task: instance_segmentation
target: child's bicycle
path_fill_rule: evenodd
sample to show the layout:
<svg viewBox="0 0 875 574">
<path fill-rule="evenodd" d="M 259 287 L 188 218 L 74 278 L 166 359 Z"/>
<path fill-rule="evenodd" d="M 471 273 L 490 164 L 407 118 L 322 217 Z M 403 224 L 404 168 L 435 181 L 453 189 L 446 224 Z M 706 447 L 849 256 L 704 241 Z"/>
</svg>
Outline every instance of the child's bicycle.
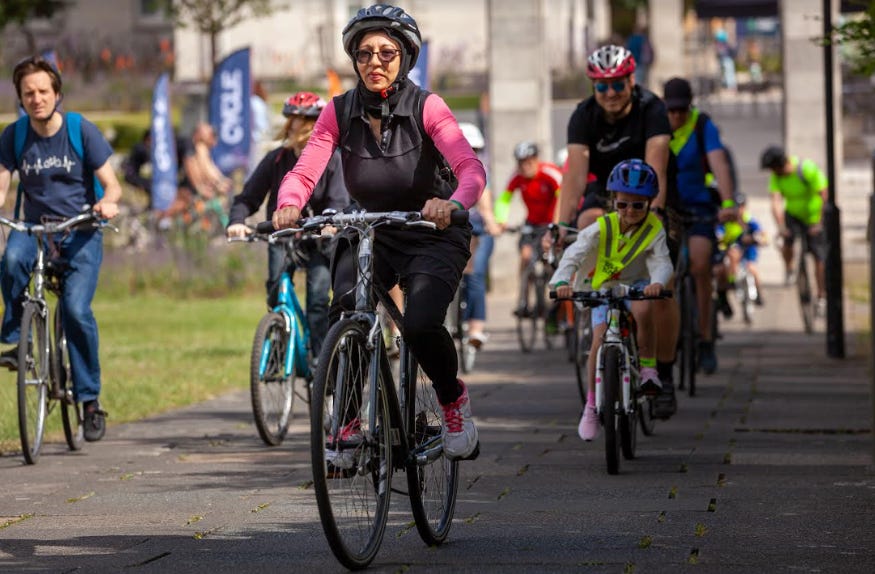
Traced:
<svg viewBox="0 0 875 574">
<path fill-rule="evenodd" d="M 639 391 L 640 380 L 638 351 L 636 339 L 636 326 L 634 317 L 626 306 L 626 301 L 664 298 L 671 297 L 672 292 L 664 290 L 658 297 L 645 296 L 641 290 L 625 285 L 616 286 L 588 292 L 574 292 L 571 299 L 587 307 L 609 306 L 607 317 L 607 330 L 596 355 L 596 409 L 605 432 L 606 461 L 608 474 L 618 474 L 620 465 L 620 451 L 626 459 L 634 459 L 637 443 L 637 428 L 639 421 L 645 435 L 652 434 L 654 426 L 652 398 Z M 551 290 L 550 297 L 555 299 L 556 293 Z"/>
<path fill-rule="evenodd" d="M 380 547 L 389 517 L 390 497 L 394 470 L 406 471 L 407 490 L 417 529 L 422 539 L 431 547 L 443 543 L 451 528 L 459 482 L 458 460 L 449 460 L 443 453 L 441 408 L 429 378 L 422 372 L 404 339 L 402 315 L 383 286 L 373 280 L 375 229 L 384 226 L 435 229 L 434 223 L 422 220 L 419 212 L 389 212 L 325 214 L 303 220 L 301 228 L 277 231 L 275 237 L 334 226 L 356 235 L 357 280 L 355 290 L 356 310 L 344 313 L 330 329 L 322 346 L 315 375 L 311 407 L 311 459 L 315 492 L 323 531 L 336 558 L 349 569 L 362 569 L 374 559 Z M 400 374 L 397 388 L 387 354 L 377 302 L 387 309 L 402 332 L 400 343 Z M 453 224 L 462 224 L 468 216 L 466 211 L 453 211 Z"/>
<path fill-rule="evenodd" d="M 59 303 L 52 312 L 45 294 L 48 290 L 60 299 L 64 288 L 64 276 L 68 264 L 60 257 L 57 247 L 59 236 L 75 228 L 92 227 L 117 229 L 89 210 L 62 221 L 34 225 L 0 216 L 0 224 L 35 238 L 37 242 L 37 258 L 31 276 L 30 289 L 25 292 L 20 331 L 17 362 L 18 414 L 20 438 L 24 459 L 29 464 L 35 464 L 40 457 L 47 417 L 55 408 L 59 406 L 66 443 L 71 451 L 81 449 L 84 441 L 83 404 L 75 401 L 69 353 Z"/>
<path fill-rule="evenodd" d="M 254 336 L 250 362 L 250 390 L 253 412 L 258 433 L 267 445 L 276 446 L 283 442 L 293 416 L 295 396 L 299 397 L 309 405 L 312 379 L 309 343 L 309 325 L 294 289 L 291 277 L 287 269 L 290 261 L 299 262 L 294 244 L 303 238 L 288 235 L 276 237 L 271 236 L 274 230 L 271 221 L 258 224 L 253 233 L 244 238 L 229 238 L 228 241 L 265 242 L 280 244 L 285 248 L 286 264 L 279 283 L 276 305 L 261 318 Z"/>
</svg>

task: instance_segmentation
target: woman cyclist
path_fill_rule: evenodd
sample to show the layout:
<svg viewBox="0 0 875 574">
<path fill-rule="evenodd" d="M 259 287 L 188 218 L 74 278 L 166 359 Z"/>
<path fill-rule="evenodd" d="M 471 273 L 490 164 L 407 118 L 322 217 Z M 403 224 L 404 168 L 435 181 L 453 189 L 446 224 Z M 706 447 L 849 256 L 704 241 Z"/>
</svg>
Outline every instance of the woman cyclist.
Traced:
<svg viewBox="0 0 875 574">
<path fill-rule="evenodd" d="M 351 57 L 358 80 L 357 87 L 332 100 L 318 119 L 309 142 L 295 168 L 287 174 L 280 187 L 278 209 L 273 216 L 274 226 L 280 229 L 293 226 L 335 149 L 340 147 L 346 184 L 352 198 L 367 211 L 416 210 L 438 226 L 435 232 L 382 227 L 376 230 L 374 275 L 386 288 L 404 280 L 409 298 L 402 328 L 415 356 L 432 381 L 443 410 L 444 451 L 447 457 L 462 459 L 473 455 L 478 444 L 478 434 L 472 418 L 468 390 L 457 377 L 458 362 L 453 340 L 442 324 L 469 256 L 470 227 L 450 226 L 450 212 L 474 206 L 485 186 L 485 171 L 443 99 L 420 89 L 406 77 L 418 58 L 421 46 L 421 34 L 414 19 L 400 8 L 381 3 L 358 11 L 344 29 L 342 39 L 345 51 Z M 331 319 L 336 321 L 342 310 L 354 308 L 353 288 L 356 278 L 353 249 L 342 239 L 335 254 Z M 458 180 L 456 190 L 441 176 L 442 154 Z"/>
<path fill-rule="evenodd" d="M 658 295 L 670 279 L 673 270 L 668 251 L 665 232 L 659 219 L 649 209 L 658 192 L 656 171 L 638 158 L 619 163 L 611 172 L 606 183 L 607 191 L 613 195 L 616 212 L 603 216 L 579 233 L 575 242 L 566 249 L 556 271 L 549 282 L 559 297 L 570 297 L 573 291 L 569 283 L 576 272 L 575 287 L 579 290 L 596 290 L 619 282 L 642 288 L 646 295 Z M 661 392 L 662 384 L 656 369 L 656 335 L 651 319 L 653 301 L 632 301 L 631 309 L 636 321 L 640 359 L 642 390 L 650 395 Z M 595 409 L 595 359 L 588 362 L 588 394 L 585 408 L 579 423 L 578 432 L 582 440 L 591 441 L 598 435 L 598 419 Z M 607 328 L 606 321 L 607 305 L 592 309 L 593 336 L 590 357 L 595 358 Z"/>
<path fill-rule="evenodd" d="M 312 92 L 299 92 L 286 99 L 282 114 L 288 119 L 278 136 L 283 145 L 271 151 L 263 158 L 245 184 L 242 192 L 234 198 L 230 209 L 229 224 L 225 234 L 229 237 L 244 237 L 253 231 L 245 224 L 245 219 L 256 212 L 267 197 L 266 216 L 271 217 L 277 206 L 277 194 L 282 178 L 297 162 L 311 134 L 315 123 L 327 102 Z M 310 342 L 313 355 L 317 357 L 328 329 L 328 314 L 330 279 L 329 265 L 331 244 L 327 238 L 301 244 L 302 253 L 306 256 L 307 282 L 306 298 L 307 318 L 310 328 Z M 343 183 L 339 153 L 335 153 L 315 187 L 306 208 L 309 214 L 318 214 L 327 209 L 343 210 L 349 203 L 349 196 Z M 268 278 L 266 284 L 269 307 L 276 305 L 277 290 L 285 267 L 285 246 L 271 243 L 268 247 Z M 294 266 L 288 272 L 294 273 Z"/>
</svg>

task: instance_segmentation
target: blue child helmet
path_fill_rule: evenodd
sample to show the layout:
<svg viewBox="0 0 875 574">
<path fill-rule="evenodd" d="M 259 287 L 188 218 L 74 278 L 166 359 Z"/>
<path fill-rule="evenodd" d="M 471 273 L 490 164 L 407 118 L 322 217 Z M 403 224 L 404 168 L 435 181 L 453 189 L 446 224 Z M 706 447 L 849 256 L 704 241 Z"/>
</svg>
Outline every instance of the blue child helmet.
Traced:
<svg viewBox="0 0 875 574">
<path fill-rule="evenodd" d="M 655 197 L 658 192 L 657 176 L 652 167 L 640 159 L 632 159 L 622 161 L 614 167 L 608 178 L 606 187 L 609 192 L 623 192 L 651 198 Z"/>
</svg>

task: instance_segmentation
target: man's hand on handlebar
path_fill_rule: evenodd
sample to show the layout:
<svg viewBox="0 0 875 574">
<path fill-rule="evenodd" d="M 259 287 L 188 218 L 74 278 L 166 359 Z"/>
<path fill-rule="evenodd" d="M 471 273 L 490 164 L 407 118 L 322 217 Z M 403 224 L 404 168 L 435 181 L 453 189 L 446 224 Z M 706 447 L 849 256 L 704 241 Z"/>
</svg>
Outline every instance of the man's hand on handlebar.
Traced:
<svg viewBox="0 0 875 574">
<path fill-rule="evenodd" d="M 104 219 L 111 219 L 119 214 L 119 207 L 117 203 L 105 199 L 96 203 L 93 207 L 93 212 Z"/>
</svg>

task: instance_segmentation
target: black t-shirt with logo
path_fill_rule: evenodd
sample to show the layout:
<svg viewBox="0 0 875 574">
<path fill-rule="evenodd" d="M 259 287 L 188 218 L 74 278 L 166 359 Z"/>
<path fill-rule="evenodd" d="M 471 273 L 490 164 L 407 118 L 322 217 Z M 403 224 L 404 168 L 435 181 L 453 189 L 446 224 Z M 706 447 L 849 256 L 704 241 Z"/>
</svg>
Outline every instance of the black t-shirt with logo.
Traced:
<svg viewBox="0 0 875 574">
<path fill-rule="evenodd" d="M 621 161 L 636 158 L 644 160 L 646 141 L 653 136 L 664 135 L 671 136 L 672 131 L 668 119 L 666 108 L 662 100 L 648 90 L 637 86 L 633 89 L 632 108 L 629 114 L 612 124 L 606 121 L 603 109 L 597 104 L 594 97 L 590 97 L 580 103 L 570 117 L 567 130 L 567 143 L 587 145 L 590 153 L 589 169 L 603 187 L 612 169 Z"/>
</svg>

